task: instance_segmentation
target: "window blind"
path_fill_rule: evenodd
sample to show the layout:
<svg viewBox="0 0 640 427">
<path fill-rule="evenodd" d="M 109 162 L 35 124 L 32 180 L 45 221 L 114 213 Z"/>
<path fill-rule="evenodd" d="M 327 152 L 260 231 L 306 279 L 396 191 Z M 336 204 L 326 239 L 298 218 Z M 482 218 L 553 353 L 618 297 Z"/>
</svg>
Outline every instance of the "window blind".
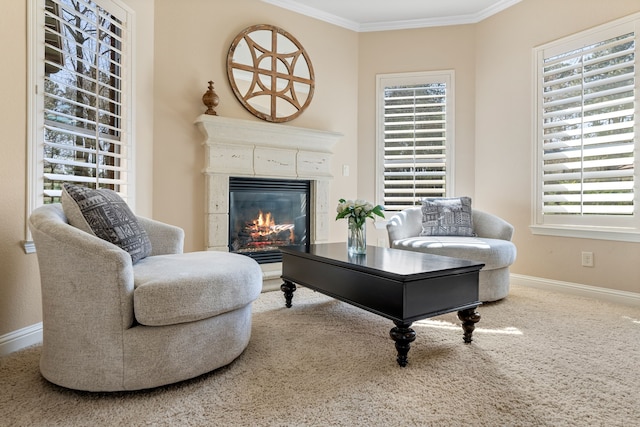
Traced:
<svg viewBox="0 0 640 427">
<path fill-rule="evenodd" d="M 445 82 L 414 85 L 404 85 L 384 87 L 384 201 L 385 209 L 395 211 L 413 206 L 424 197 L 440 197 L 446 194 L 446 139 L 447 115 L 446 106 L 447 86 Z"/>
<path fill-rule="evenodd" d="M 121 193 L 126 182 L 126 174 L 128 150 L 124 136 L 123 73 L 123 47 L 126 34 L 126 12 L 115 16 L 119 9 L 110 2 L 100 1 L 101 6 L 89 0 L 44 0 L 44 41 L 45 45 L 44 68 L 44 81 L 43 164 L 43 203 L 59 201 L 62 183 L 73 182 L 93 187 L 109 188 Z"/>
<path fill-rule="evenodd" d="M 541 67 L 542 149 L 542 203 L 541 207 L 543 215 L 607 215 L 628 216 L 634 213 L 635 100 L 637 82 L 635 78 L 636 47 L 635 34 L 631 31 L 588 43 L 582 46 L 543 57 Z"/>
</svg>

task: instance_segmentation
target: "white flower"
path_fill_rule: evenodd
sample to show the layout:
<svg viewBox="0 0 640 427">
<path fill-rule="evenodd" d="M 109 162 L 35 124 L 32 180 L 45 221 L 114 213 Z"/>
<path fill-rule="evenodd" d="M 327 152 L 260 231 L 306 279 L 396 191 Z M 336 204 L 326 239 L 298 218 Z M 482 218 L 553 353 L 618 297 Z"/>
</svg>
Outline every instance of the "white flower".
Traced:
<svg viewBox="0 0 640 427">
<path fill-rule="evenodd" d="M 337 213 L 336 219 L 348 218 L 354 218 L 355 223 L 354 225 L 359 228 L 364 224 L 366 218 L 370 218 L 374 219 L 376 215 L 384 218 L 384 214 L 382 212 L 385 208 L 381 205 L 377 205 L 375 206 L 371 203 L 361 199 L 351 200 L 340 199 L 336 209 Z"/>
</svg>

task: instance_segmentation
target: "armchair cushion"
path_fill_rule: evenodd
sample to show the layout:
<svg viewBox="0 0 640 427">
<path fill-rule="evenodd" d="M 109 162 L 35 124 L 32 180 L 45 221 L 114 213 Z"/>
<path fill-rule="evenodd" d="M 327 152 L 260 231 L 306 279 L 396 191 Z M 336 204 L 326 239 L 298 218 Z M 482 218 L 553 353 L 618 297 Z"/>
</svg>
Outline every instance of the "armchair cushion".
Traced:
<svg viewBox="0 0 640 427">
<path fill-rule="evenodd" d="M 73 226 L 118 246 L 129 253 L 134 263 L 150 255 L 152 250 L 151 243 L 147 234 L 125 202 L 117 193 L 108 189 L 95 189 L 64 183 L 61 200 L 64 212 L 69 222 Z"/>
<path fill-rule="evenodd" d="M 423 237 L 407 238 L 394 242 L 394 248 L 420 252 L 431 253 L 456 258 L 468 259 L 484 263 L 484 270 L 491 270 L 511 265 L 515 260 L 516 253 L 512 242 L 505 240 L 475 237 L 447 236 L 433 236 L 431 237 Z"/>
<path fill-rule="evenodd" d="M 471 237 L 475 236 L 472 213 L 471 202 L 471 198 L 467 197 L 461 197 L 457 198 L 424 198 L 422 204 L 422 229 L 421 236 L 460 236 Z"/>
<path fill-rule="evenodd" d="M 262 278 L 260 269 L 256 268 L 255 261 L 248 257 L 225 252 L 202 251 L 179 254 L 154 256 L 143 259 L 134 266 L 134 306 L 135 318 L 140 324 L 148 326 L 160 326 L 197 321 L 238 309 L 248 304 L 260 295 Z"/>
</svg>

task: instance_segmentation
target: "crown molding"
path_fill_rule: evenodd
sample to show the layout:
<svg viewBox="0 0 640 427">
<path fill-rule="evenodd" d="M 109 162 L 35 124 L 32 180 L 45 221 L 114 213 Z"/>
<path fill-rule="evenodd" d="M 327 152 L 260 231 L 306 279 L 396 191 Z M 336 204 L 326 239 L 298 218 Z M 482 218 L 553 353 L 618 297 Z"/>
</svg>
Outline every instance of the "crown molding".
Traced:
<svg viewBox="0 0 640 427">
<path fill-rule="evenodd" d="M 456 25 L 474 24 L 479 22 L 512 6 L 523 0 L 502 0 L 487 8 L 476 13 L 443 17 L 406 20 L 389 21 L 369 23 L 361 23 L 354 21 L 314 8 L 301 4 L 294 0 L 261 0 L 264 2 L 307 16 L 335 25 L 357 32 L 368 32 L 410 29 Z"/>
<path fill-rule="evenodd" d="M 360 30 L 360 24 L 354 21 L 349 20 L 327 12 L 301 4 L 293 0 L 261 0 L 264 2 L 307 16 L 335 25 L 354 31 L 359 32 Z"/>
<path fill-rule="evenodd" d="M 501 1 L 481 11 L 476 14 L 476 23 L 481 21 L 510 7 L 522 1 L 523 0 L 501 0 Z"/>
</svg>

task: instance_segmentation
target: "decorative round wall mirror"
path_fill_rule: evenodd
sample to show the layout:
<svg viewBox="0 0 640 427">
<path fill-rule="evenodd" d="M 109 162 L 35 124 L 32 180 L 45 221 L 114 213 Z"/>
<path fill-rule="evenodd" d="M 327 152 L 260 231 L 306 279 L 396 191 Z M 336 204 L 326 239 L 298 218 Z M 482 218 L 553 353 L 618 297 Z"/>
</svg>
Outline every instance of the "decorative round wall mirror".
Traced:
<svg viewBox="0 0 640 427">
<path fill-rule="evenodd" d="M 243 106 L 257 117 L 270 122 L 286 122 L 299 116 L 309 105 L 313 95 L 315 85 L 313 68 L 307 52 L 294 37 L 282 29 L 275 26 L 265 24 L 248 27 L 236 36 L 230 47 L 227 59 L 227 74 L 234 93 Z"/>
</svg>

